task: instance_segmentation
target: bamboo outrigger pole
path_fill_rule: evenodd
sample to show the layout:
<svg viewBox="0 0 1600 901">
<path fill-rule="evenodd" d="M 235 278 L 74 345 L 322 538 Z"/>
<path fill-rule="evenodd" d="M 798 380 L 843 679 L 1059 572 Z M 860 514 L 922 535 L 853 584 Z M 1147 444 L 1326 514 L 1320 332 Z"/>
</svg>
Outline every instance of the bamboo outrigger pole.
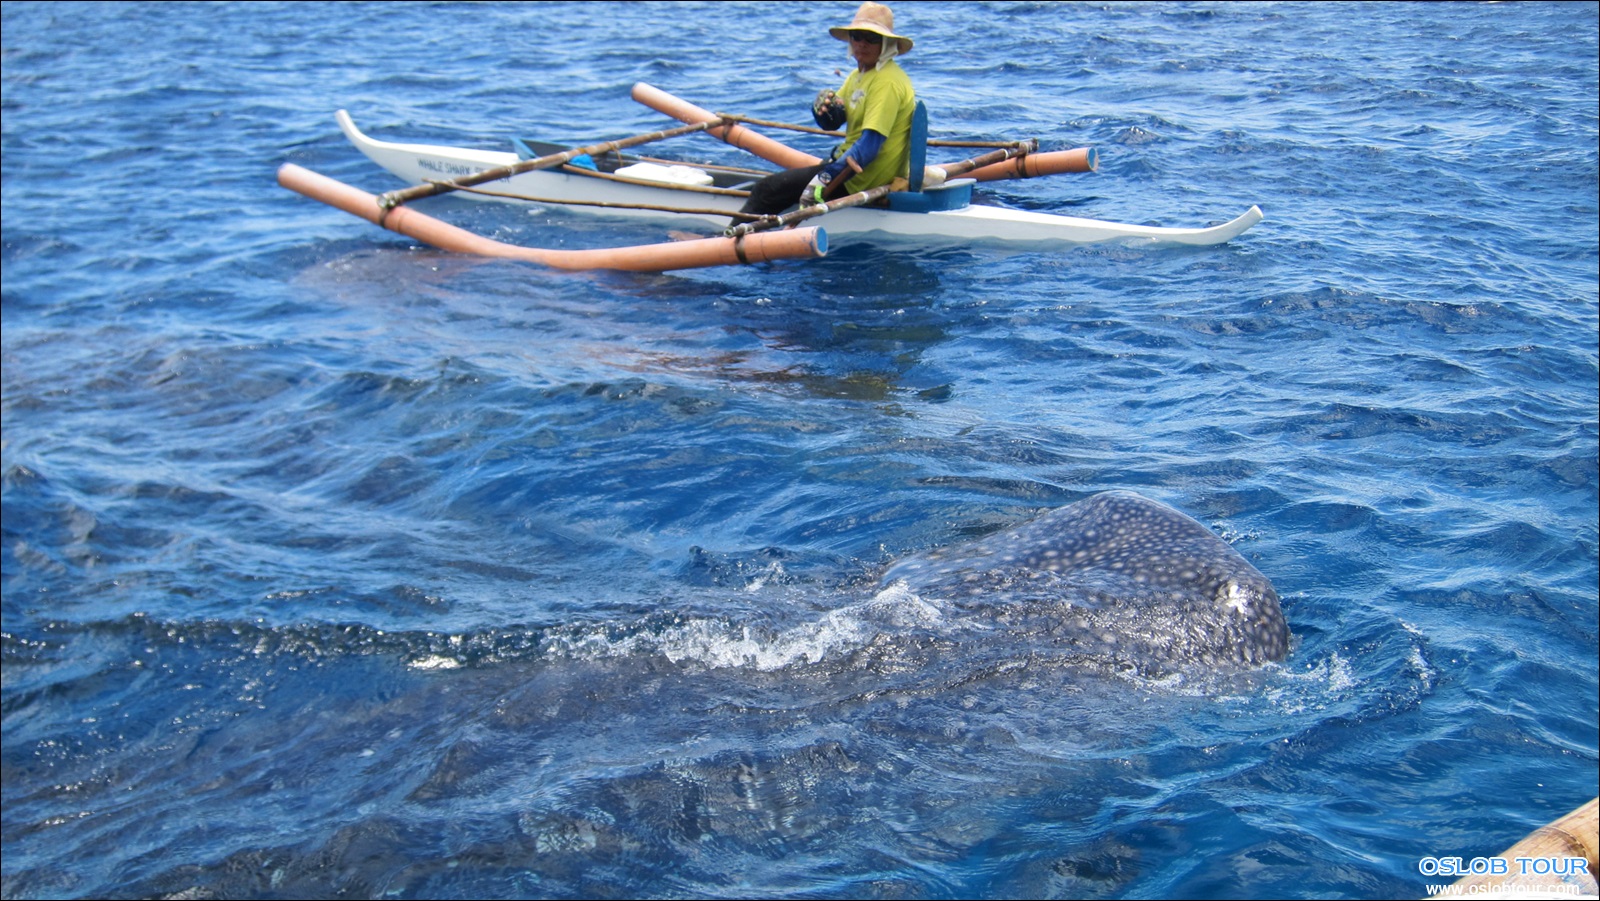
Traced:
<svg viewBox="0 0 1600 901">
<path fill-rule="evenodd" d="M 687 123 L 704 123 L 714 127 L 707 128 L 708 133 L 730 144 L 786 169 L 817 165 L 821 159 L 790 147 L 737 124 L 726 123 L 716 114 L 643 82 L 638 82 L 632 88 L 633 99 L 662 113 Z"/>
<path fill-rule="evenodd" d="M 652 272 L 825 256 L 827 249 L 826 233 L 820 227 L 735 237 L 723 237 L 620 248 L 581 250 L 552 250 L 514 246 L 480 236 L 405 207 L 385 209 L 372 194 L 293 164 L 286 164 L 278 171 L 278 183 L 291 190 L 443 250 L 532 262 L 564 270 L 605 269 Z"/>
<path fill-rule="evenodd" d="M 636 101 L 683 122 L 709 125 L 708 133 L 768 161 L 788 169 L 818 165 L 822 160 L 759 134 L 738 124 L 731 124 L 728 119 L 645 83 L 641 82 L 633 85 L 632 96 Z M 964 176 L 979 181 L 1026 178 L 1065 173 L 1095 171 L 1098 162 L 1097 153 L 1093 148 L 1078 148 L 1064 151 L 1026 152 L 997 165 L 983 166 L 968 171 Z M 940 184 L 939 174 L 929 171 L 928 184 Z M 947 164 L 927 168 L 949 170 Z"/>
<path fill-rule="evenodd" d="M 1447 894 L 1453 897 L 1538 897 L 1591 896 L 1596 887 L 1596 876 L 1600 871 L 1600 797 L 1533 832 L 1498 856 L 1507 864 L 1502 874 L 1469 876 L 1455 883 Z M 1526 868 L 1518 864 L 1519 860 L 1529 861 L 1532 866 Z M 1562 890 L 1571 887 L 1570 894 Z"/>
<path fill-rule="evenodd" d="M 1094 148 L 1076 148 L 1067 150 L 1022 154 L 1004 162 L 972 170 L 963 176 L 981 181 L 1030 178 L 1057 174 L 1091 172 L 1096 170 L 1098 165 L 1098 154 Z"/>
<path fill-rule="evenodd" d="M 596 156 L 625 148 L 710 129 L 719 123 L 720 119 L 691 123 L 678 128 L 600 143 L 493 168 L 447 181 L 432 181 L 414 187 L 388 192 L 378 197 L 378 203 L 386 211 L 410 201 L 492 181 L 500 180 L 531 171 L 556 167 L 584 155 Z"/>
</svg>

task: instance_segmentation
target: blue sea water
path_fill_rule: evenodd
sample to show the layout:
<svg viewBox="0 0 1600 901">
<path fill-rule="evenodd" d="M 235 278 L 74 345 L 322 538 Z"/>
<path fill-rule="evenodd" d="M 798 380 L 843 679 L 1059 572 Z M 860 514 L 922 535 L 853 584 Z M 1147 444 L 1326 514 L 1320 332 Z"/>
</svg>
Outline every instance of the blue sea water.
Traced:
<svg viewBox="0 0 1600 901">
<path fill-rule="evenodd" d="M 276 167 L 292 161 L 375 192 L 399 185 L 343 141 L 332 114 L 344 107 L 375 137 L 507 150 L 512 136 L 585 143 L 670 125 L 627 94 L 643 80 L 710 108 L 794 122 L 850 63 L 824 29 L 849 20 L 855 4 L 122 3 L 3 3 L 3 897 L 1423 897 L 1421 858 L 1490 855 L 1595 795 L 1597 779 L 1597 189 L 1597 4 L 894 3 L 897 25 L 917 43 L 904 62 L 942 138 L 1038 137 L 1046 148 L 1096 146 L 1098 173 L 984 185 L 984 202 L 1127 222 L 1207 226 L 1261 204 L 1267 220 L 1228 245 L 1207 248 L 926 246 L 837 238 L 827 259 L 658 275 L 566 273 L 433 251 L 277 187 Z M 1277 585 L 1296 644 L 1286 661 L 1251 672 L 1146 676 L 1089 669 L 935 603 L 875 594 L 874 577 L 892 559 L 994 531 L 1105 489 L 1131 489 L 1187 511 L 1227 540 Z M 663 240 L 660 224 L 444 197 L 421 208 L 485 235 L 534 246 L 601 247 Z M 740 162 L 732 148 L 692 135 L 661 149 L 694 161 Z"/>
</svg>

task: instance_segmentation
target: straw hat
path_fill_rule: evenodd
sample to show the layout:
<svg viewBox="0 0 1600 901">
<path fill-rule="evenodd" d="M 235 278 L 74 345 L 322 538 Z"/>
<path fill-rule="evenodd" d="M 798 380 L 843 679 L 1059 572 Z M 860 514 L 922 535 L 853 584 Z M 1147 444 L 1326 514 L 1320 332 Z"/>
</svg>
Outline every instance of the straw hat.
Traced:
<svg viewBox="0 0 1600 901">
<path fill-rule="evenodd" d="M 849 31 L 870 31 L 897 42 L 898 54 L 904 54 L 910 51 L 913 45 L 912 39 L 893 33 L 893 13 L 887 6 L 874 2 L 864 2 L 857 11 L 854 20 L 847 26 L 829 28 L 830 35 L 842 41 L 849 41 Z"/>
</svg>

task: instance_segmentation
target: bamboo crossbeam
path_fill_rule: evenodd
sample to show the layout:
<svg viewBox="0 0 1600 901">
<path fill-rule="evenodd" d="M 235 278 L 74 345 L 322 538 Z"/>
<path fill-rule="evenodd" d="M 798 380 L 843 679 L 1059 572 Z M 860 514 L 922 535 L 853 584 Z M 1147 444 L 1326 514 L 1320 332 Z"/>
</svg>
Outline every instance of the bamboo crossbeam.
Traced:
<svg viewBox="0 0 1600 901">
<path fill-rule="evenodd" d="M 790 227 L 804 221 L 839 210 L 868 204 L 887 196 L 896 187 L 892 184 L 887 184 L 820 204 L 803 208 L 777 216 L 767 216 L 758 221 L 745 223 L 725 230 L 724 235 L 737 238 L 751 233 Z M 970 172 L 1002 163 L 1021 154 L 1017 151 L 1006 147 L 980 156 L 941 167 L 948 177 L 957 177 Z"/>
<path fill-rule="evenodd" d="M 496 167 L 448 181 L 435 181 L 405 189 L 389 192 L 379 196 L 378 203 L 386 211 L 411 201 L 491 181 L 500 180 L 531 171 L 556 167 L 583 155 L 597 156 L 614 151 L 681 135 L 704 131 L 721 124 L 717 121 L 702 121 L 667 130 L 600 143 L 523 161 L 507 166 Z"/>
<path fill-rule="evenodd" d="M 636 161 L 655 163 L 665 165 L 689 165 L 703 170 L 721 172 L 758 178 L 773 174 L 772 170 L 765 170 L 718 164 L 695 162 L 687 162 L 683 160 L 663 158 L 635 154 L 630 157 Z"/>
</svg>

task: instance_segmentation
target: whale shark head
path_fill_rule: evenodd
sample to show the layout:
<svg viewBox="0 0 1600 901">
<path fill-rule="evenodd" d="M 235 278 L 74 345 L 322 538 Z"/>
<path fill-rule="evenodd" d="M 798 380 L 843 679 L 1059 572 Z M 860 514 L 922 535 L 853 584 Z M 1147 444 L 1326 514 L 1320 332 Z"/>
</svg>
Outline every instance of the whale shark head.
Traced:
<svg viewBox="0 0 1600 901">
<path fill-rule="evenodd" d="M 1162 503 L 1123 490 L 1099 494 L 983 539 L 907 558 L 887 569 L 880 583 L 885 587 L 901 582 L 921 596 L 975 609 L 1035 634 L 1048 633 L 1056 643 L 1077 652 L 1145 669 L 1169 665 L 1246 666 L 1281 660 L 1289 650 L 1289 632 L 1273 585 L 1233 548 L 1195 520 Z"/>
</svg>

